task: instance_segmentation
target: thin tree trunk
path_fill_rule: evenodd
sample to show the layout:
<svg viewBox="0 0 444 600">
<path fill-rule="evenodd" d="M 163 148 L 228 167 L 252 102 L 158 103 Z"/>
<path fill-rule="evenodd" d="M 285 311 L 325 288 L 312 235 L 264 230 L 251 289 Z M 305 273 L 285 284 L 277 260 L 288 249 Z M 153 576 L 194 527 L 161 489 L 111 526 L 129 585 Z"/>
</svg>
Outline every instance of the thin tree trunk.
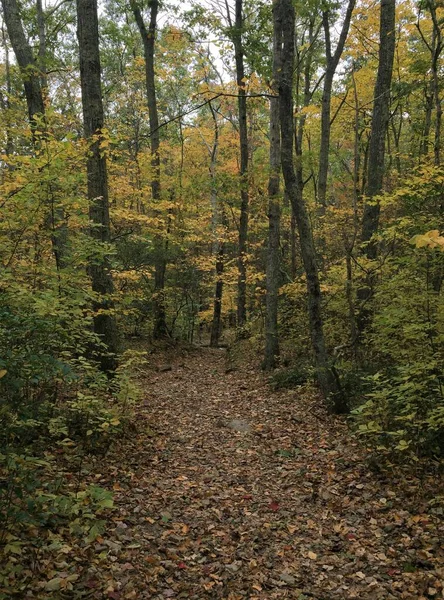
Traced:
<svg viewBox="0 0 444 600">
<path fill-rule="evenodd" d="M 294 134 L 293 105 L 294 38 L 295 15 L 292 0 L 279 0 L 280 14 L 275 26 L 282 28 L 282 56 L 281 75 L 279 79 L 281 141 L 281 156 L 282 170 L 287 191 L 296 217 L 299 234 L 302 258 L 307 280 L 308 309 L 312 343 L 317 377 L 320 387 L 331 409 L 336 412 L 344 412 L 347 408 L 344 398 L 340 390 L 338 381 L 330 367 L 325 343 L 321 313 L 321 295 L 315 251 L 309 217 L 304 202 L 298 197 L 296 177 L 293 161 L 293 144 Z"/>
<path fill-rule="evenodd" d="M 432 19 L 433 25 L 433 40 L 432 63 L 432 81 L 433 97 L 435 105 L 435 128 L 434 151 L 434 162 L 436 166 L 440 166 L 441 138 L 442 108 L 440 93 L 439 59 L 443 48 L 443 44 L 441 28 L 437 17 L 436 8 L 437 8 L 435 0 L 429 0 L 427 3 Z"/>
<path fill-rule="evenodd" d="M 89 216 L 92 223 L 91 236 L 99 243 L 108 243 L 110 239 L 110 225 L 106 158 L 100 147 L 104 122 L 101 85 L 101 76 L 97 6 L 97 0 L 76 0 L 77 10 L 77 31 L 79 46 L 80 72 L 84 129 L 84 134 L 89 143 L 89 150 L 87 162 L 87 180 L 89 207 Z M 88 268 L 91 278 L 93 290 L 96 294 L 94 324 L 94 330 L 106 347 L 107 351 L 99 351 L 100 364 L 103 371 L 111 373 L 115 370 L 118 347 L 117 327 L 112 312 L 113 308 L 112 299 L 114 288 L 108 259 L 94 257 Z"/>
<path fill-rule="evenodd" d="M 9 112 L 10 106 L 11 108 L 10 101 L 12 91 L 11 80 L 11 74 L 8 43 L 4 26 L 2 22 L 2 43 L 5 60 L 6 94 L 4 98 L 2 95 L 2 109 Z M 13 143 L 11 133 L 10 120 L 9 122 L 10 117 L 8 116 L 6 127 L 6 133 L 5 152 L 6 156 L 10 156 L 13 151 Z"/>
<path fill-rule="evenodd" d="M 268 242 L 266 272 L 266 307 L 265 330 L 265 353 L 263 365 L 265 370 L 271 370 L 276 367 L 279 354 L 278 319 L 278 301 L 280 261 L 280 215 L 281 211 L 280 200 L 280 141 L 279 118 L 279 98 L 270 98 L 270 148 L 269 161 L 270 171 L 268 185 Z M 275 91 L 275 83 L 278 79 L 281 59 L 282 31 L 278 23 L 274 28 L 273 55 L 273 91 Z M 273 12 L 275 21 L 279 19 L 279 12 L 275 4 Z"/>
<path fill-rule="evenodd" d="M 349 0 L 336 50 L 332 53 L 330 32 L 329 15 L 329 9 L 323 11 L 323 24 L 325 39 L 326 58 L 327 64 L 325 73 L 321 112 L 321 136 L 319 158 L 318 187 L 318 201 L 321 211 L 324 211 L 327 203 L 326 199 L 331 129 L 331 97 L 333 80 L 340 58 L 342 54 L 349 29 L 352 13 L 357 0 Z"/>
<path fill-rule="evenodd" d="M 47 80 L 46 57 L 46 47 L 47 49 L 46 36 L 45 18 L 43 10 L 42 0 L 36 0 L 37 23 L 38 27 L 39 48 L 38 49 L 38 65 L 40 73 L 40 80 L 42 92 L 44 94 L 47 88 Z"/>
<path fill-rule="evenodd" d="M 214 135 L 212 147 L 208 146 L 210 157 L 210 169 L 211 188 L 210 195 L 212 214 L 212 230 L 213 238 L 212 251 L 216 258 L 215 272 L 216 278 L 210 339 L 210 347 L 218 347 L 221 333 L 222 298 L 223 292 L 224 254 L 225 247 L 223 241 L 218 239 L 218 229 L 220 222 L 220 210 L 216 178 L 216 172 L 217 158 L 219 146 L 219 128 L 217 120 L 216 112 L 210 101 L 209 106 L 212 117 L 214 128 Z"/>
<path fill-rule="evenodd" d="M 299 60 L 296 71 L 297 90 L 301 87 L 303 91 L 302 106 L 305 108 L 309 106 L 312 100 L 311 82 L 313 63 L 313 56 L 312 47 L 320 29 L 315 30 L 315 20 L 311 18 L 308 27 L 308 43 L 309 47 L 305 55 L 304 60 Z M 298 197 L 298 202 L 303 203 L 305 183 L 304 181 L 303 160 L 303 141 L 306 118 L 306 113 L 302 112 L 296 119 L 294 134 L 295 154 L 296 190 Z M 295 279 L 297 274 L 296 263 L 296 216 L 292 207 L 291 229 L 292 233 L 292 263 L 293 279 Z M 316 185 L 314 184 L 316 197 Z M 301 78 L 303 85 L 300 83 Z"/>
<path fill-rule="evenodd" d="M 291 205 L 290 235 L 291 247 L 291 279 L 295 282 L 297 275 L 297 237 L 296 232 L 297 228 L 295 215 L 294 214 L 293 208 Z"/>
<path fill-rule="evenodd" d="M 346 274 L 345 293 L 347 301 L 349 318 L 350 336 L 350 347 L 351 345 L 354 360 L 356 360 L 357 354 L 357 341 L 358 337 L 354 302 L 353 295 L 353 274 L 351 257 L 352 255 L 352 250 L 347 248 L 346 251 Z"/>
<path fill-rule="evenodd" d="M 390 125 L 393 136 L 394 150 L 394 160 L 399 177 L 402 175 L 402 168 L 400 156 L 400 144 L 401 136 L 403 121 L 403 107 L 399 106 L 392 116 Z M 399 107 L 399 125 L 396 124 L 395 120 L 396 112 L 398 112 Z"/>
<path fill-rule="evenodd" d="M 422 142 L 420 148 L 420 154 L 427 156 L 429 149 L 430 133 L 432 121 L 433 97 L 433 85 L 429 82 L 426 87 L 424 92 L 425 96 L 425 113 L 424 124 L 423 137 Z"/>
<path fill-rule="evenodd" d="M 241 200 L 240 213 L 238 259 L 238 287 L 237 310 L 237 325 L 243 328 L 247 319 L 246 299 L 247 289 L 247 249 L 248 235 L 249 201 L 248 165 L 249 157 L 247 119 L 247 104 L 245 82 L 244 55 L 242 38 L 243 26 L 243 0 L 235 0 L 235 22 L 233 27 L 229 10 L 227 6 L 227 17 L 229 22 L 235 53 L 236 77 L 238 92 L 239 143 L 240 147 L 240 196 Z"/>
<path fill-rule="evenodd" d="M 160 163 L 160 135 L 155 82 L 154 55 L 155 49 L 155 37 L 157 25 L 157 17 L 159 4 L 158 0 L 149 0 L 150 14 L 150 21 L 147 29 L 141 11 L 135 0 L 131 0 L 131 6 L 142 40 L 144 51 L 145 65 L 146 91 L 150 125 L 151 157 L 152 174 L 151 185 L 152 198 L 155 206 L 161 198 Z M 167 261 L 165 247 L 161 236 L 157 234 L 154 241 L 155 267 L 155 288 L 153 300 L 154 304 L 154 323 L 153 338 L 158 339 L 168 336 L 168 330 L 166 322 L 165 295 L 164 290 Z"/>
<path fill-rule="evenodd" d="M 210 347 L 218 347 L 221 331 L 222 300 L 223 288 L 224 255 L 224 243 L 220 241 L 216 262 L 216 282 L 214 298 L 212 323 L 211 327 L 210 342 Z"/>
</svg>

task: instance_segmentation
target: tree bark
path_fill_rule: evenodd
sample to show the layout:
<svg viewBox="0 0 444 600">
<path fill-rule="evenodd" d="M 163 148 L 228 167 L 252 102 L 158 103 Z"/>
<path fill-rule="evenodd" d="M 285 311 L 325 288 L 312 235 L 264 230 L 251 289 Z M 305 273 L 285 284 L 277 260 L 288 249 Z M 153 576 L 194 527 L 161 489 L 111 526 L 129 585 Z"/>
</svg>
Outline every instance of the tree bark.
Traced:
<svg viewBox="0 0 444 600">
<path fill-rule="evenodd" d="M 368 162 L 368 173 L 365 194 L 369 201 L 382 192 L 383 186 L 385 150 L 385 141 L 389 120 L 390 95 L 395 48 L 395 14 L 396 0 L 381 0 L 379 61 L 377 77 L 374 93 L 374 100 Z M 361 240 L 366 244 L 365 253 L 370 260 L 376 258 L 377 252 L 377 244 L 371 239 L 378 229 L 379 221 L 380 207 L 378 202 L 366 202 L 364 209 Z"/>
<path fill-rule="evenodd" d="M 151 181 L 151 190 L 154 206 L 161 200 L 160 160 L 160 133 L 156 93 L 154 60 L 155 50 L 155 39 L 159 4 L 158 0 L 149 0 L 150 12 L 150 21 L 147 29 L 140 10 L 135 0 L 131 0 L 131 6 L 141 37 L 144 49 L 145 67 L 146 89 L 150 128 L 152 176 Z M 156 235 L 154 242 L 155 266 L 155 276 L 154 281 L 155 287 L 153 299 L 154 309 L 154 323 L 153 338 L 158 339 L 168 336 L 168 328 L 166 322 L 165 295 L 165 279 L 167 262 L 166 257 L 166 251 L 161 235 Z"/>
<path fill-rule="evenodd" d="M 270 98 L 270 144 L 269 165 L 270 171 L 268 185 L 268 242 L 266 272 L 266 307 L 265 330 L 265 353 L 263 365 L 264 370 L 273 370 L 277 365 L 277 360 L 279 356 L 278 319 L 278 302 L 280 259 L 279 253 L 280 249 L 280 215 L 281 211 L 280 200 L 280 141 L 279 118 L 279 98 Z M 272 90 L 276 91 L 275 83 L 278 79 L 281 59 L 282 29 L 279 20 L 279 12 L 275 4 L 273 8 L 274 18 L 277 22 L 274 27 L 273 54 Z"/>
<path fill-rule="evenodd" d="M 2 0 L 3 13 L 10 41 L 20 69 L 24 87 L 28 111 L 29 120 L 33 131 L 37 128 L 37 115 L 44 115 L 44 105 L 38 67 L 33 54 L 32 49 L 25 35 L 17 2 L 16 0 Z"/>
<path fill-rule="evenodd" d="M 238 287 L 237 310 L 237 325 L 243 328 L 247 319 L 246 301 L 247 285 L 247 255 L 249 204 L 248 167 L 249 157 L 247 119 L 247 103 L 245 83 L 244 56 L 242 37 L 243 25 L 243 0 L 235 0 L 235 25 L 231 28 L 235 54 L 236 76 L 238 91 L 239 142 L 240 146 L 240 196 L 241 200 L 240 213 L 238 259 Z"/>
<path fill-rule="evenodd" d="M 220 241 L 216 261 L 216 282 L 214 298 L 213 313 L 210 338 L 210 346 L 214 348 L 218 347 L 221 331 L 222 300 L 223 288 L 223 277 L 222 279 L 224 268 L 224 243 Z"/>
<path fill-rule="evenodd" d="M 433 97 L 433 85 L 429 82 L 425 87 L 424 93 L 425 111 L 423 138 L 420 147 L 420 154 L 426 157 L 429 151 L 429 143 L 430 133 L 432 121 Z"/>
<path fill-rule="evenodd" d="M 47 131 L 45 120 L 44 84 L 46 87 L 46 72 L 45 68 L 46 52 L 46 38 L 44 18 L 41 0 L 36 1 L 39 41 L 38 63 L 35 59 L 32 49 L 26 37 L 16 0 L 2 0 L 4 15 L 9 37 L 21 72 L 27 104 L 29 121 L 31 128 L 34 152 L 41 150 Z M 45 227 L 51 230 L 51 242 L 58 271 L 65 266 L 68 231 L 63 209 L 55 207 L 54 196 L 51 183 L 46 183 L 48 211 L 45 221 Z M 11 137 L 8 130 L 6 154 L 10 153 L 11 147 Z M 6 48 L 6 68 L 9 87 L 9 56 Z M 40 133 L 36 134 L 39 127 Z"/>
<path fill-rule="evenodd" d="M 38 29 L 39 46 L 38 51 L 38 65 L 40 73 L 40 81 L 42 92 L 42 94 L 46 94 L 47 84 L 46 53 L 47 44 L 46 41 L 46 35 L 45 18 L 43 9 L 42 0 L 36 0 L 37 21 Z"/>
<path fill-rule="evenodd" d="M 438 19 L 436 10 L 437 6 L 435 0 L 428 0 L 427 5 L 432 18 L 433 28 L 432 64 L 432 83 L 433 97 L 435 105 L 435 127 L 434 150 L 434 162 L 436 166 L 440 166 L 441 140 L 442 107 L 440 95 L 440 90 L 439 59 L 443 48 L 443 44 L 441 28 Z"/>
<path fill-rule="evenodd" d="M 2 43 L 5 60 L 6 93 L 4 98 L 2 94 L 2 109 L 9 112 L 10 106 L 10 101 L 12 89 L 11 80 L 11 75 L 8 44 L 4 24 L 2 22 Z M 4 151 L 6 156 L 10 156 L 13 151 L 13 143 L 11 134 L 10 117 L 8 116 L 6 127 L 6 138 Z"/>
<path fill-rule="evenodd" d="M 77 31 L 79 46 L 80 70 L 84 131 L 85 136 L 89 143 L 89 152 L 87 162 L 87 184 L 89 204 L 89 216 L 92 223 L 91 236 L 99 243 L 108 243 L 110 239 L 110 225 L 106 157 L 100 148 L 104 123 L 104 118 L 101 87 L 101 76 L 97 6 L 97 0 L 76 0 L 77 12 Z M 117 327 L 112 312 L 113 306 L 111 297 L 114 289 L 108 258 L 93 257 L 88 269 L 92 283 L 92 288 L 96 295 L 94 323 L 94 330 L 106 347 L 106 351 L 99 350 L 99 359 L 102 370 L 110 374 L 115 370 L 118 347 Z"/>
<path fill-rule="evenodd" d="M 362 225 L 361 240 L 364 245 L 363 251 L 369 260 L 376 260 L 378 248 L 376 241 L 372 239 L 378 228 L 379 224 L 380 206 L 378 201 L 373 201 L 383 190 L 385 143 L 390 117 L 390 96 L 395 46 L 395 16 L 396 0 L 382 0 L 380 16 L 380 38 L 378 71 L 375 87 L 371 131 L 368 154 L 367 178 L 365 190 L 366 202 L 364 208 Z M 360 306 L 357 322 L 358 332 L 360 336 L 365 329 L 370 318 L 369 302 L 373 296 L 374 278 L 374 272 L 370 271 L 367 275 L 364 284 L 357 290 L 357 295 Z"/>
<path fill-rule="evenodd" d="M 223 294 L 223 283 L 224 261 L 225 246 L 223 242 L 218 239 L 218 228 L 220 224 L 220 210 L 216 178 L 216 172 L 217 158 L 219 146 L 219 128 L 217 120 L 216 112 L 211 102 L 209 102 L 209 106 L 214 126 L 214 134 L 212 146 L 208 146 L 208 150 L 210 155 L 210 168 L 209 166 L 211 184 L 210 197 L 212 213 L 212 233 L 213 237 L 212 252 L 216 259 L 215 271 L 216 279 L 213 307 L 213 314 L 211 326 L 210 343 L 210 347 L 218 347 L 221 333 L 222 300 Z"/>
<path fill-rule="evenodd" d="M 296 177 L 293 161 L 293 141 L 294 137 L 293 98 L 294 44 L 294 34 L 295 16 L 292 0 L 277 0 L 280 10 L 280 21 L 282 29 L 282 54 L 281 75 L 279 79 L 280 116 L 281 138 L 281 164 L 286 187 L 294 212 L 298 227 L 302 258 L 307 280 L 308 308 L 311 337 L 317 377 L 321 390 L 327 401 L 329 408 L 335 412 L 345 412 L 347 408 L 344 397 L 340 389 L 339 384 L 330 367 L 324 337 L 321 310 L 321 295 L 315 251 L 309 217 L 304 203 L 298 194 Z"/>
<path fill-rule="evenodd" d="M 331 96 L 334 76 L 343 50 L 348 33 L 352 14 L 356 0 L 349 0 L 336 50 L 332 54 L 329 18 L 330 9 L 324 10 L 322 15 L 325 40 L 326 60 L 326 67 L 322 99 L 321 112 L 321 135 L 319 157 L 318 186 L 318 202 L 322 213 L 328 203 L 326 198 L 328 171 L 331 127 Z"/>
</svg>

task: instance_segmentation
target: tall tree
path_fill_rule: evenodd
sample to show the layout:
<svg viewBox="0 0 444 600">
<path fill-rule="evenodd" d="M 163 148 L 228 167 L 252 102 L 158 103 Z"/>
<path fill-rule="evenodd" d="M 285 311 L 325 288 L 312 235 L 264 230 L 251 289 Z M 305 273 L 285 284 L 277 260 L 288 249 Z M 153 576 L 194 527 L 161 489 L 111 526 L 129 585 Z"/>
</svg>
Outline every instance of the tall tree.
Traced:
<svg viewBox="0 0 444 600">
<path fill-rule="evenodd" d="M 2 0 L 3 10 L 8 32 L 20 70 L 26 97 L 28 115 L 32 133 L 34 152 L 41 147 L 42 136 L 37 134 L 37 128 L 46 135 L 47 127 L 45 116 L 45 109 L 44 90 L 47 84 L 45 63 L 46 59 L 46 38 L 44 17 L 41 0 L 36 2 L 39 39 L 38 60 L 35 59 L 32 47 L 27 39 L 16 0 Z M 51 230 L 52 248 L 58 270 L 65 265 L 67 240 L 68 234 L 66 220 L 63 209 L 59 206 L 55 206 L 52 185 L 49 180 L 46 184 L 47 196 L 46 200 L 47 208 L 47 213 L 45 221 L 45 228 Z M 11 150 L 11 140 L 9 132 L 7 138 L 7 155 Z M 7 48 L 5 48 L 7 67 L 7 76 L 9 80 L 9 64 Z"/>
<path fill-rule="evenodd" d="M 270 370 L 276 367 L 279 354 L 278 320 L 278 303 L 280 255 L 280 214 L 281 210 L 280 201 L 280 140 L 279 117 L 279 97 L 270 97 L 270 144 L 269 165 L 270 171 L 268 185 L 268 242 L 266 272 L 266 308 L 265 331 L 265 353 L 263 366 L 265 370 Z M 282 29 L 280 22 L 280 12 L 275 2 L 273 9 L 273 20 L 277 22 L 274 27 L 273 50 L 272 90 L 276 92 L 276 83 L 279 77 L 281 57 Z"/>
<path fill-rule="evenodd" d="M 87 185 L 89 204 L 89 214 L 92 225 L 90 234 L 97 242 L 106 243 L 110 241 L 110 223 L 106 155 L 100 148 L 103 138 L 104 116 L 102 99 L 97 0 L 77 0 L 77 30 L 79 49 L 80 73 L 84 129 L 85 136 L 89 143 L 89 150 L 87 162 Z M 90 261 L 89 268 L 93 290 L 96 294 L 94 324 L 94 330 L 106 347 L 106 351 L 100 351 L 99 356 L 102 370 L 110 374 L 116 368 L 116 356 L 118 349 L 118 339 L 116 323 L 112 312 L 113 306 L 111 297 L 114 290 L 109 261 L 106 257 L 96 256 Z"/>
<path fill-rule="evenodd" d="M 221 331 L 222 300 L 223 288 L 223 278 L 225 245 L 223 241 L 218 239 L 218 228 L 220 224 L 220 218 L 221 214 L 216 177 L 216 170 L 219 145 L 219 125 L 217 119 L 216 111 L 211 102 L 208 103 L 213 123 L 213 144 L 207 146 L 210 159 L 209 169 L 211 182 L 210 196 L 212 215 L 212 222 L 213 246 L 212 251 L 216 258 L 215 272 L 216 276 L 216 281 L 213 305 L 213 314 L 211 326 L 210 341 L 210 347 L 218 347 Z"/>
<path fill-rule="evenodd" d="M 304 202 L 298 193 L 296 177 L 293 160 L 294 128 L 293 107 L 294 43 L 295 13 L 292 0 L 277 0 L 281 16 L 275 22 L 277 27 L 282 27 L 282 58 L 279 82 L 281 145 L 281 157 L 282 171 L 287 192 L 290 199 L 296 220 L 299 234 L 301 253 L 307 280 L 308 310 L 311 337 L 317 377 L 320 387 L 332 410 L 339 413 L 347 409 L 344 397 L 334 374 L 330 367 L 324 336 L 321 308 L 321 294 L 315 250 L 309 216 Z"/>
<path fill-rule="evenodd" d="M 431 68 L 430 95 L 426 94 L 426 106 L 425 133 L 423 143 L 423 151 L 426 153 L 428 149 L 428 140 L 431 123 L 431 115 L 432 105 L 435 104 L 435 126 L 434 149 L 434 161 L 435 165 L 439 166 L 441 161 L 441 135 L 442 113 L 442 104 L 440 94 L 439 67 L 439 60 L 444 47 L 442 32 L 443 22 L 438 16 L 437 11 L 438 3 L 434 0 L 425 0 L 424 5 L 430 14 L 432 23 L 432 38 L 429 42 L 421 29 L 420 20 L 421 10 L 418 14 L 417 28 L 431 56 Z"/>
<path fill-rule="evenodd" d="M 10 102 L 12 89 L 11 80 L 11 73 L 8 42 L 4 24 L 2 22 L 2 46 L 5 62 L 6 93 L 1 95 L 1 106 L 3 110 L 10 110 Z M 11 128 L 8 122 L 6 129 L 6 135 L 4 151 L 7 157 L 13 152 L 13 144 L 11 134 Z"/>
<path fill-rule="evenodd" d="M 240 163 L 239 173 L 240 179 L 240 211 L 238 261 L 238 287 L 237 310 L 237 323 L 239 327 L 245 325 L 247 318 L 246 302 L 247 282 L 247 256 L 249 205 L 249 193 L 248 170 L 249 155 L 247 121 L 247 101 L 244 60 L 243 33 L 244 22 L 243 13 L 243 0 L 235 0 L 235 19 L 233 24 L 231 13 L 227 1 L 226 8 L 230 36 L 234 46 L 238 104 Z"/>
<path fill-rule="evenodd" d="M 38 53 L 38 65 L 40 73 L 40 80 L 43 94 L 47 87 L 47 76 L 46 59 L 47 43 L 46 34 L 45 17 L 43 7 L 42 0 L 36 0 L 36 4 L 37 20 L 39 44 Z"/>
<path fill-rule="evenodd" d="M 154 206 L 161 200 L 160 155 L 160 134 L 155 81 L 155 42 L 159 4 L 158 0 L 149 0 L 150 14 L 150 20 L 147 28 L 139 6 L 135 0 L 131 0 L 131 6 L 141 37 L 144 49 L 146 90 L 150 127 L 151 157 L 152 172 L 151 181 L 151 190 Z M 157 339 L 164 337 L 168 334 L 166 319 L 164 292 L 167 260 L 165 246 L 160 235 L 157 235 L 155 241 L 155 279 L 154 302 L 154 327 L 153 336 Z"/>
<path fill-rule="evenodd" d="M 26 36 L 21 19 L 18 4 L 16 0 L 2 0 L 3 13 L 10 41 L 20 69 L 24 87 L 28 111 L 29 120 L 33 131 L 37 126 L 36 118 L 40 115 L 44 115 L 44 104 L 40 79 L 39 69 L 33 54 L 32 48 Z"/>
<path fill-rule="evenodd" d="M 349 0 L 344 18 L 340 35 L 335 51 L 333 52 L 332 47 L 330 27 L 331 9 L 329 6 L 322 11 L 322 18 L 325 42 L 326 66 L 322 98 L 321 119 L 321 135 L 319 156 L 318 189 L 318 201 L 321 208 L 325 210 L 327 185 L 331 129 L 331 99 L 333 82 L 334 76 L 342 54 L 348 33 L 351 19 L 356 0 Z"/>
<path fill-rule="evenodd" d="M 395 47 L 395 16 L 396 0 L 382 0 L 380 11 L 380 37 L 378 70 L 375 86 L 368 162 L 367 183 L 365 193 L 367 201 L 365 205 L 362 226 L 362 242 L 366 243 L 365 252 L 368 258 L 372 259 L 376 258 L 377 246 L 372 237 L 377 231 L 379 222 L 380 204 L 372 199 L 380 194 L 383 188 L 385 149 L 385 142 L 390 114 L 390 96 Z"/>
</svg>

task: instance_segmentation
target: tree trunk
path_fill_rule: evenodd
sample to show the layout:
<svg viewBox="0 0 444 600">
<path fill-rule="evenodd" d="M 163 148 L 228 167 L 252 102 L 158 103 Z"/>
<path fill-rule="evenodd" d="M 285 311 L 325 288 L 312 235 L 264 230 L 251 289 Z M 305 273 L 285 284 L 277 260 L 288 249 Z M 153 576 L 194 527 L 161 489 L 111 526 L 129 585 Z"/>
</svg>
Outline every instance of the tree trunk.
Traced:
<svg viewBox="0 0 444 600">
<path fill-rule="evenodd" d="M 216 277 L 216 281 L 213 308 L 213 314 L 211 327 L 210 342 L 210 347 L 218 347 L 221 333 L 222 300 L 223 290 L 224 252 L 225 250 L 224 243 L 218 239 L 218 228 L 220 224 L 220 210 L 216 178 L 216 172 L 217 158 L 219 146 L 219 128 L 217 120 L 216 112 L 210 101 L 209 107 L 212 117 L 214 128 L 213 146 L 208 146 L 208 150 L 210 155 L 210 172 L 211 186 L 210 197 L 212 213 L 212 231 L 213 237 L 212 252 L 216 259 L 215 271 Z"/>
<path fill-rule="evenodd" d="M 9 112 L 10 106 L 10 101 L 12 89 L 11 80 L 11 75 L 8 44 L 4 24 L 2 22 L 2 43 L 5 60 L 6 93 L 4 98 L 2 94 L 2 109 Z M 4 151 L 6 156 L 10 156 L 13 151 L 13 143 L 11 133 L 10 118 L 8 114 L 6 129 L 6 138 Z"/>
<path fill-rule="evenodd" d="M 247 249 L 249 208 L 248 163 L 249 156 L 247 122 L 247 104 L 245 84 L 244 57 L 242 40 L 243 20 L 243 0 L 235 0 L 235 23 L 232 29 L 232 37 L 235 53 L 236 75 L 238 90 L 239 141 L 240 145 L 240 195 L 241 199 L 239 232 L 238 265 L 238 288 L 237 311 L 237 325 L 243 328 L 247 319 L 246 302 L 247 280 Z"/>
<path fill-rule="evenodd" d="M 276 367 L 279 354 L 278 319 L 278 302 L 280 259 L 279 255 L 280 247 L 280 166 L 279 98 L 270 98 L 270 153 L 269 157 L 270 171 L 268 186 L 268 242 L 266 272 L 266 300 L 265 337 L 265 353 L 263 365 L 264 370 L 271 370 Z M 279 24 L 279 12 L 275 4 L 273 11 L 275 19 L 278 23 L 274 28 L 272 89 L 275 93 L 275 83 L 279 77 L 281 44 L 282 44 L 282 31 Z"/>
<path fill-rule="evenodd" d="M 42 0 L 36 0 L 37 23 L 38 27 L 39 48 L 38 49 L 38 65 L 40 73 L 40 83 L 43 94 L 46 94 L 47 84 L 46 54 L 46 49 L 47 45 L 46 40 L 45 18 L 43 10 Z"/>
<path fill-rule="evenodd" d="M 31 47 L 26 37 L 21 20 L 18 5 L 16 0 L 2 0 L 3 13 L 10 41 L 20 69 L 24 87 L 28 111 L 29 120 L 33 131 L 37 128 L 37 124 L 36 118 L 40 115 L 44 115 L 44 104 L 38 69 Z"/>
<path fill-rule="evenodd" d="M 151 185 L 152 198 L 155 206 L 161 198 L 160 163 L 160 135 L 155 80 L 154 58 L 157 17 L 159 4 L 158 0 L 150 0 L 150 21 L 147 29 L 139 7 L 135 0 L 131 0 L 131 6 L 141 37 L 144 49 L 145 67 L 146 91 L 150 125 L 151 157 L 152 172 Z M 167 264 L 165 247 L 161 236 L 157 234 L 154 241 L 155 267 L 155 288 L 153 300 L 154 304 L 154 323 L 153 338 L 158 339 L 168 336 L 168 330 L 166 322 L 166 314 L 164 293 L 166 268 Z"/>
<path fill-rule="evenodd" d="M 428 83 L 425 88 L 424 92 L 425 108 L 425 113 L 424 124 L 423 137 L 422 142 L 420 148 L 420 154 L 427 156 L 429 149 L 429 143 L 430 133 L 432 121 L 433 97 L 433 85 L 430 83 Z"/>
<path fill-rule="evenodd" d="M 443 44 L 441 26 L 438 20 L 436 9 L 438 4 L 433 0 L 428 0 L 427 5 L 431 15 L 433 26 L 432 64 L 432 83 L 433 97 L 435 105 L 435 127 L 434 150 L 434 162 L 436 166 L 440 166 L 441 138 L 442 108 L 440 94 L 440 90 L 439 59 L 443 48 Z"/>
<path fill-rule="evenodd" d="M 224 268 L 224 244 L 219 242 L 219 246 L 216 263 L 216 282 L 214 300 L 213 314 L 210 339 L 210 346 L 214 348 L 218 347 L 221 331 L 222 298 L 223 290 L 223 277 L 222 279 Z"/>
<path fill-rule="evenodd" d="M 279 81 L 280 111 L 281 143 L 281 156 L 282 170 L 288 195 L 292 204 L 298 227 L 302 258 L 307 280 L 308 309 L 312 343 L 318 382 L 330 408 L 335 412 L 345 412 L 347 408 L 345 401 L 333 372 L 330 367 L 324 337 L 321 313 L 321 294 L 313 239 L 309 217 L 304 203 L 298 195 L 297 190 L 297 184 L 293 161 L 293 141 L 294 137 L 293 98 L 294 44 L 294 34 L 295 16 L 292 0 L 278 0 L 280 11 L 280 15 L 276 22 L 276 27 L 281 27 L 283 40 L 281 74 Z"/>
<path fill-rule="evenodd" d="M 321 112 L 321 135 L 319 157 L 318 188 L 318 201 L 321 211 L 324 212 L 327 202 L 326 198 L 328 171 L 331 127 L 331 97 L 333 80 L 340 58 L 342 54 L 349 29 L 352 14 L 356 0 L 349 0 L 340 35 L 335 52 L 332 55 L 329 18 L 329 9 L 323 11 L 323 25 L 325 38 L 326 60 L 326 67 L 322 99 Z"/>
<path fill-rule="evenodd" d="M 36 2 L 39 39 L 39 59 L 37 64 L 32 49 L 26 38 L 16 0 L 2 0 L 4 15 L 9 37 L 20 69 L 24 87 L 33 142 L 34 152 L 41 148 L 46 133 L 44 92 L 42 85 L 47 83 L 44 64 L 46 57 L 46 39 L 44 17 L 41 0 Z M 45 227 L 51 230 L 51 241 L 56 264 L 58 270 L 65 266 L 66 250 L 68 234 L 66 221 L 63 209 L 55 206 L 52 183 L 46 183 L 47 196 L 46 201 L 48 206 L 45 222 Z M 11 151 L 11 137 L 8 130 L 6 154 Z M 6 68 L 9 87 L 9 58 L 6 48 Z M 39 127 L 40 135 L 35 134 Z M 44 122 L 38 122 L 39 117 Z"/>
<path fill-rule="evenodd" d="M 389 119 L 390 95 L 395 46 L 395 14 L 396 0 L 381 0 L 379 62 L 374 94 L 374 101 L 368 162 L 368 172 L 365 196 L 370 200 L 381 193 L 383 186 L 385 147 L 385 141 Z M 365 253 L 370 260 L 376 258 L 377 252 L 377 244 L 371 239 L 378 229 L 380 209 L 379 202 L 365 203 L 362 227 L 362 242 L 366 244 Z"/>
<path fill-rule="evenodd" d="M 367 177 L 365 189 L 366 202 L 364 208 L 362 224 L 361 240 L 364 245 L 363 251 L 368 259 L 373 260 L 377 257 L 377 242 L 371 238 L 377 232 L 379 224 L 380 204 L 372 200 L 383 191 L 384 166 L 387 134 L 390 115 L 390 96 L 395 46 L 395 16 L 396 0 L 382 0 L 380 14 L 380 37 L 378 70 L 374 93 L 374 103 L 373 107 L 371 131 L 368 154 Z M 356 291 L 360 307 L 357 319 L 358 334 L 362 334 L 366 327 L 370 317 L 369 302 L 373 295 L 375 274 L 371 270 L 367 275 L 364 284 Z"/>
<path fill-rule="evenodd" d="M 110 239 L 110 226 L 106 158 L 100 147 L 104 122 L 101 86 L 101 76 L 97 6 L 97 0 L 77 0 L 77 31 L 79 47 L 81 90 L 85 138 L 89 141 L 89 152 L 87 162 L 87 182 L 89 205 L 89 216 L 92 223 L 91 236 L 99 243 L 108 243 Z M 93 257 L 88 269 L 92 283 L 92 288 L 96 295 L 94 323 L 94 330 L 104 344 L 107 351 L 99 351 L 100 364 L 103 371 L 111 373 L 115 370 L 118 347 L 118 340 L 116 324 L 112 312 L 113 306 L 111 297 L 114 290 L 109 261 L 105 258 Z"/>
</svg>

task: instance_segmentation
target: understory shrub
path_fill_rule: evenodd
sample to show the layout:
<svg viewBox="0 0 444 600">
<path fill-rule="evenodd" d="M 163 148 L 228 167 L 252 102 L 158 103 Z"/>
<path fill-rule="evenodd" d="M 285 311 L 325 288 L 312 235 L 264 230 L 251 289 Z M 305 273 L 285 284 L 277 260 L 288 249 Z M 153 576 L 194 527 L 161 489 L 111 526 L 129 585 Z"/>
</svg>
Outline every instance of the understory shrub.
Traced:
<svg viewBox="0 0 444 600">
<path fill-rule="evenodd" d="M 121 357 L 120 365 L 113 379 L 109 380 L 99 369 L 94 354 L 101 344 L 92 331 L 92 317 L 76 295 L 62 297 L 46 292 L 27 292 L 25 288 L 14 294 L 3 292 L 0 296 L 0 527 L 0 599 L 22 598 L 27 584 L 37 576 L 44 562 L 49 573 L 62 545 L 68 546 L 74 537 L 88 546 L 105 528 L 106 511 L 112 508 L 112 492 L 87 482 L 85 464 L 94 455 L 106 453 L 112 443 L 121 437 L 132 420 L 132 407 L 140 395 L 133 376 L 144 364 L 144 353 L 129 351 Z M 68 592 L 73 581 L 67 579 L 63 584 Z"/>
</svg>

